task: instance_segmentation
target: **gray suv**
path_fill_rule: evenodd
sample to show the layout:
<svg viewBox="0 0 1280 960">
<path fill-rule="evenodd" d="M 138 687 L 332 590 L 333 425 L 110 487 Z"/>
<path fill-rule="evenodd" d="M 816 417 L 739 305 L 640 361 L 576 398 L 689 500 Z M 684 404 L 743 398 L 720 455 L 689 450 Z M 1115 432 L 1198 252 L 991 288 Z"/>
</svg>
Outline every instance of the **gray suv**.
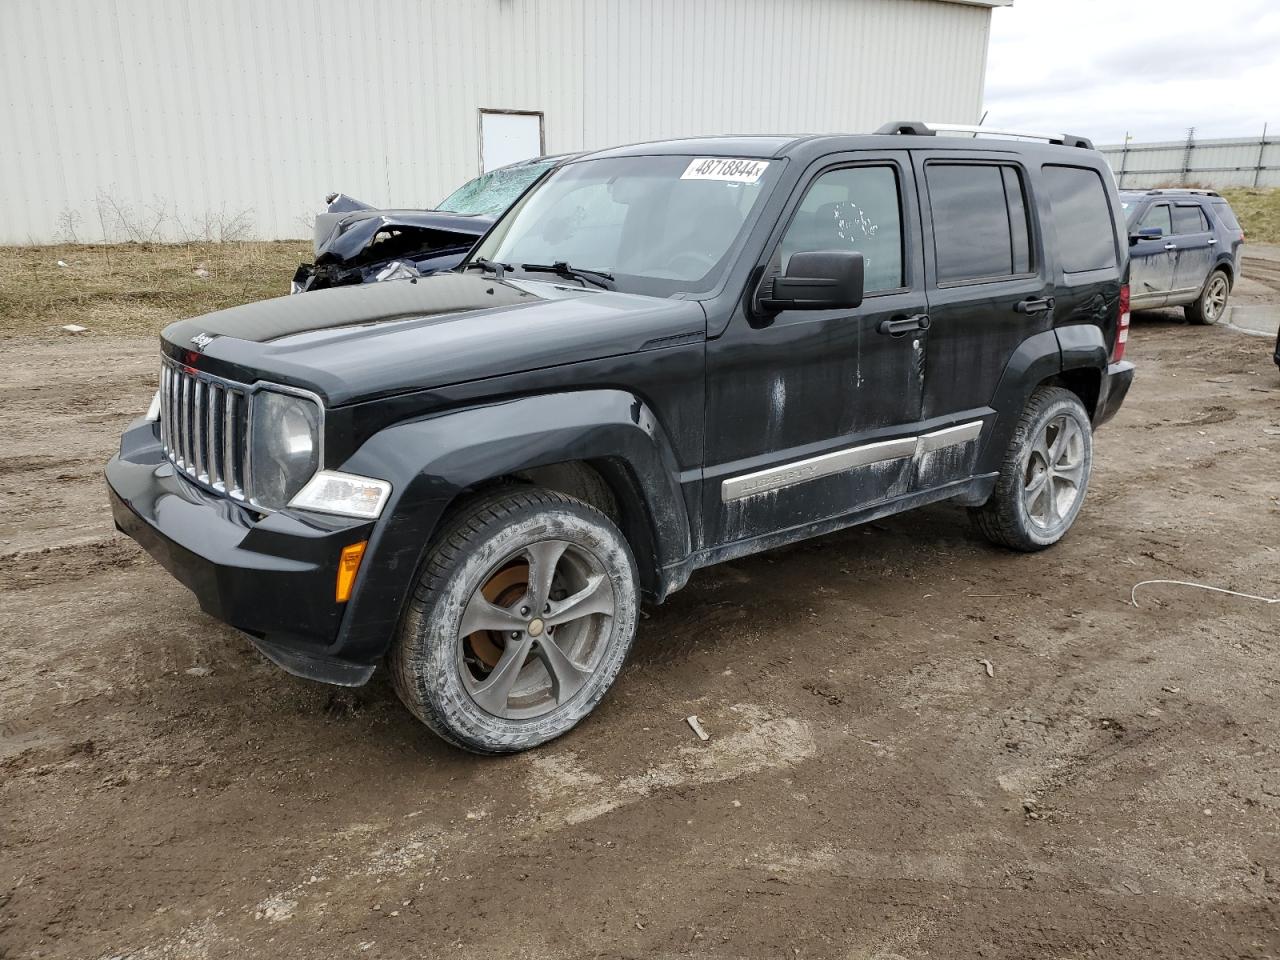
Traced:
<svg viewBox="0 0 1280 960">
<path fill-rule="evenodd" d="M 1239 274 L 1245 236 L 1227 200 L 1211 190 L 1156 189 L 1120 194 L 1128 226 L 1131 261 L 1131 308 L 1136 310 L 1181 305 L 1190 323 L 1213 324 L 1222 321 L 1232 286 Z"/>
</svg>

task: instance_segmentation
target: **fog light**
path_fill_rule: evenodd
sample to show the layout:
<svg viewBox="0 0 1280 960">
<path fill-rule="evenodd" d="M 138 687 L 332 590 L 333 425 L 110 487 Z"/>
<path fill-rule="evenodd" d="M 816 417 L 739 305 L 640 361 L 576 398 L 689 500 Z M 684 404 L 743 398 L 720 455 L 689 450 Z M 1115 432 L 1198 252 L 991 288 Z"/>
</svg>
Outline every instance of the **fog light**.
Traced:
<svg viewBox="0 0 1280 960">
<path fill-rule="evenodd" d="M 391 491 L 391 484 L 386 481 L 331 471 L 321 471 L 316 473 L 290 501 L 290 507 L 365 519 L 376 519 L 380 514 Z"/>
<path fill-rule="evenodd" d="M 336 601 L 342 603 L 348 601 L 368 542 L 362 541 L 346 547 L 341 551 L 336 582 Z"/>
</svg>

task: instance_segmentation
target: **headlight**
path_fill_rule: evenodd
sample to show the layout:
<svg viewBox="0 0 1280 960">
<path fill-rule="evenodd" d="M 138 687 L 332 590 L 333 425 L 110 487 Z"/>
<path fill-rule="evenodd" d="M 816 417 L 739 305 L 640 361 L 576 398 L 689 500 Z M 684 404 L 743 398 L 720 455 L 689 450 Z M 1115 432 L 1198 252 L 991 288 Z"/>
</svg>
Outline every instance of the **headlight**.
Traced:
<svg viewBox="0 0 1280 960">
<path fill-rule="evenodd" d="M 249 458 L 251 499 L 256 505 L 273 510 L 283 509 L 320 468 L 321 414 L 319 405 L 309 398 L 263 389 L 253 394 L 250 430 Z"/>
<path fill-rule="evenodd" d="M 161 402 L 160 391 L 157 391 L 151 401 L 145 414 L 144 419 L 151 422 L 155 422 L 159 420 L 161 409 Z"/>
<path fill-rule="evenodd" d="M 366 519 L 377 519 L 391 492 L 391 484 L 386 481 L 332 471 L 319 471 L 290 502 L 291 507 Z"/>
</svg>

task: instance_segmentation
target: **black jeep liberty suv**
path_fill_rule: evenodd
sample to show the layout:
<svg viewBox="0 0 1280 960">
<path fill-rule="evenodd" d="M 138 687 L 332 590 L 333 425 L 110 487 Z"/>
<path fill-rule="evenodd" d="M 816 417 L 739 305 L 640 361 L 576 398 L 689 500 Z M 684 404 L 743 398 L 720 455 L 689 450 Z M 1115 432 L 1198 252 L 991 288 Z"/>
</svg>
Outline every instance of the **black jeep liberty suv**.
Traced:
<svg viewBox="0 0 1280 960">
<path fill-rule="evenodd" d="M 1128 252 L 1121 203 L 1105 161 L 1082 137 L 956 137 L 956 128 L 907 121 L 861 136 L 723 137 L 640 144 L 568 161 L 533 184 L 452 273 L 258 302 L 171 324 L 161 335 L 161 388 L 149 414 L 130 425 L 106 471 L 116 523 L 194 592 L 204 610 L 249 634 L 265 655 L 292 673 L 335 684 L 362 685 L 384 660 L 404 703 L 435 732 L 457 746 L 486 754 L 523 750 L 569 731 L 609 690 L 633 641 L 641 598 L 658 604 L 701 567 L 948 498 L 969 507 L 980 531 L 999 545 L 1030 552 L 1055 544 L 1079 516 L 1091 475 L 1092 431 L 1117 413 L 1134 373 L 1123 357 L 1128 330 Z"/>
</svg>

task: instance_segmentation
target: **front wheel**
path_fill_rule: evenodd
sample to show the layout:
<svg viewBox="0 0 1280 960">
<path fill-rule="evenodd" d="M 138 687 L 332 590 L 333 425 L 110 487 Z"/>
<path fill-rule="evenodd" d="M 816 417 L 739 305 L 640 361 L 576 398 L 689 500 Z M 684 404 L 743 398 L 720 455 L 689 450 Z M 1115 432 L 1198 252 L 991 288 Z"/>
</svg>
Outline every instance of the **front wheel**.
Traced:
<svg viewBox="0 0 1280 960">
<path fill-rule="evenodd" d="M 389 656 L 394 685 L 403 703 L 431 729 L 452 744 L 477 753 L 510 753 L 537 746 L 567 732 L 594 708 L 615 680 L 632 642 L 638 617 L 638 586 L 634 561 L 625 539 L 609 519 L 586 503 L 543 488 L 511 488 L 478 500 L 459 513 L 431 547 Z"/>
<path fill-rule="evenodd" d="M 1040 387 L 1032 394 L 1009 445 L 992 495 L 985 505 L 969 510 L 978 528 L 992 543 L 1030 553 L 1056 544 L 1072 526 L 1084 502 L 1092 466 L 1092 429 L 1086 409 L 1076 395 L 1061 387 Z"/>
<path fill-rule="evenodd" d="M 1230 289 L 1230 282 L 1225 272 L 1219 269 L 1211 273 L 1198 299 L 1184 308 L 1185 315 L 1191 323 L 1199 325 L 1210 325 L 1220 323 L 1225 315 Z"/>
</svg>

